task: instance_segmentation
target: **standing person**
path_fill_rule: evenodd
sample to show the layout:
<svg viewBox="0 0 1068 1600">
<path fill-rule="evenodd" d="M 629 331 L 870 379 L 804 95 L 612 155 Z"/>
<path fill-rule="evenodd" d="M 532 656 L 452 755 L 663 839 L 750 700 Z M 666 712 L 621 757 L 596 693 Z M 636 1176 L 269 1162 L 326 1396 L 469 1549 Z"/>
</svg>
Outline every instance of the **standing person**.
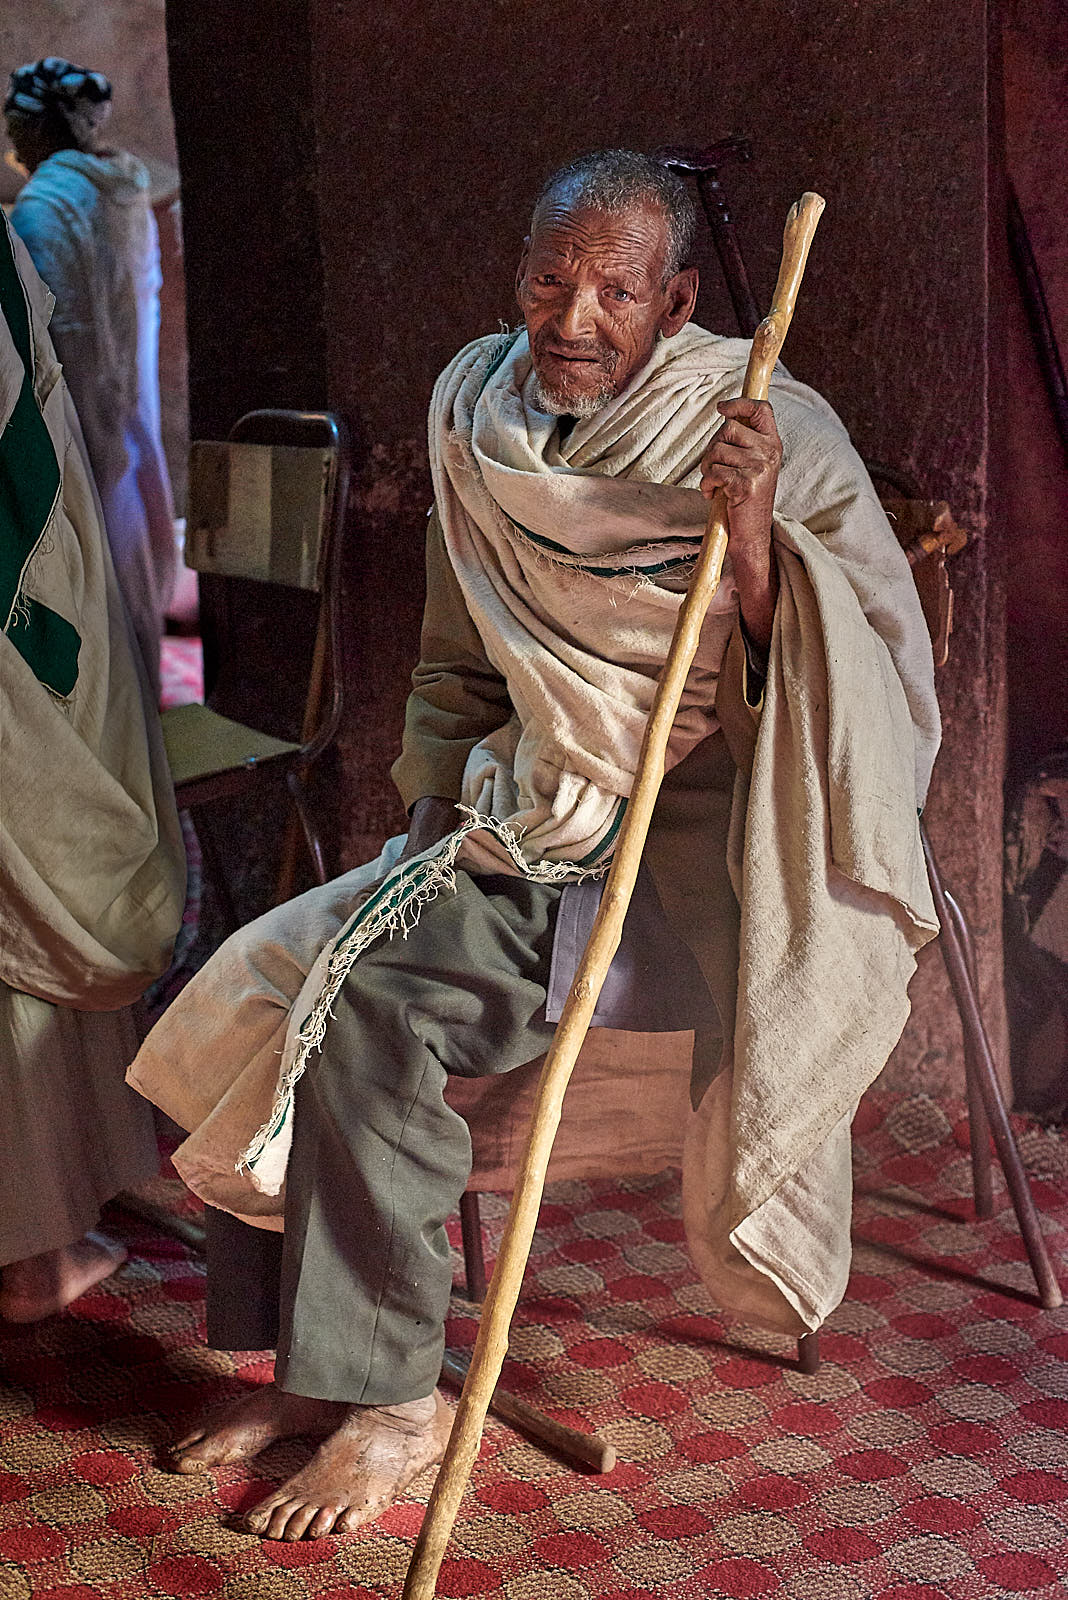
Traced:
<svg viewBox="0 0 1068 1600">
<path fill-rule="evenodd" d="M 13 205 L 11 220 L 56 301 L 50 330 L 82 427 L 119 584 L 154 687 L 158 690 L 160 639 L 176 576 L 176 550 L 172 494 L 161 441 L 158 368 L 160 264 L 157 227 L 148 200 L 149 174 L 143 163 L 127 151 L 98 148 L 101 129 L 111 110 L 112 87 L 105 76 L 51 56 L 13 71 L 3 111 L 16 157 L 31 175 Z"/>
<path fill-rule="evenodd" d="M 51 298 L 17 237 L 0 217 L 0 1079 L 0 1318 L 32 1322 L 59 1310 L 116 1269 L 126 1253 L 93 1231 L 101 1206 L 126 1187 L 155 1174 L 159 1160 L 151 1114 L 122 1079 L 137 1038 L 128 1008 L 165 967 L 182 917 L 185 861 L 156 707 L 123 609 L 73 409 L 46 330 Z"/>
</svg>

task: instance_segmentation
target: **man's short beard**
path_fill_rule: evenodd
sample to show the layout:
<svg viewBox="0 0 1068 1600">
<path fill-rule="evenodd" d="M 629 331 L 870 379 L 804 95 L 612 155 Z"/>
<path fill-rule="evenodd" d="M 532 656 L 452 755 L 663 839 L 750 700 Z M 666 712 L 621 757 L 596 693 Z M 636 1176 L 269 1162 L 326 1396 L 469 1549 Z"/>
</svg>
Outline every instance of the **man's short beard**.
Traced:
<svg viewBox="0 0 1068 1600">
<path fill-rule="evenodd" d="M 562 390 L 552 391 L 547 389 L 535 372 L 534 399 L 538 410 L 552 416 L 571 416 L 579 419 L 593 416 L 607 405 L 614 397 L 614 385 L 607 375 L 597 391 L 569 397 Z"/>
<path fill-rule="evenodd" d="M 577 393 L 571 393 L 567 377 L 555 387 L 548 386 L 537 371 L 537 360 L 551 342 L 550 330 L 543 326 L 533 338 L 531 352 L 534 363 L 535 393 L 539 409 L 550 415 L 567 415 L 579 418 L 592 416 L 605 407 L 617 394 L 616 374 L 620 363 L 619 353 L 603 342 L 593 339 L 569 343 L 568 347 L 574 355 L 595 359 L 600 367 L 600 381 L 592 391 L 584 387 Z"/>
</svg>

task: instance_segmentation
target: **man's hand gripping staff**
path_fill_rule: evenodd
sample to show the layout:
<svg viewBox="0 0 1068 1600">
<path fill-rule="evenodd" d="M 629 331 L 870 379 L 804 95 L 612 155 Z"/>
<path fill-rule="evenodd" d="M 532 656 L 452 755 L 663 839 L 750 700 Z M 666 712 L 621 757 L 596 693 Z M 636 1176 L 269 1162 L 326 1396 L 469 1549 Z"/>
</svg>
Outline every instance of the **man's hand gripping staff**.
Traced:
<svg viewBox="0 0 1068 1600">
<path fill-rule="evenodd" d="M 506 1353 L 511 1319 L 520 1292 L 565 1091 L 620 936 L 664 770 L 667 743 L 709 603 L 716 592 L 730 536 L 733 563 L 749 576 L 754 557 L 759 577 L 761 545 L 770 569 L 770 506 L 764 504 L 778 474 L 769 472 L 774 428 L 761 427 L 771 373 L 789 327 L 812 239 L 825 201 L 807 192 L 787 215 L 782 262 L 771 309 L 754 336 L 741 399 L 721 406 L 727 421 L 703 461 L 703 484 L 715 489 L 701 550 L 650 712 L 634 784 L 595 924 L 539 1079 L 538 1094 L 524 1158 L 482 1316 L 476 1346 L 450 1438 L 405 1581 L 402 1600 L 431 1600 L 456 1514 L 480 1446 L 485 1417 Z M 745 610 L 746 589 L 738 583 L 745 622 L 758 643 L 770 641 L 770 613 L 765 626 Z M 769 440 L 762 465 L 748 457 L 754 444 L 739 435 L 743 428 Z M 754 598 L 759 582 L 748 589 Z"/>
</svg>

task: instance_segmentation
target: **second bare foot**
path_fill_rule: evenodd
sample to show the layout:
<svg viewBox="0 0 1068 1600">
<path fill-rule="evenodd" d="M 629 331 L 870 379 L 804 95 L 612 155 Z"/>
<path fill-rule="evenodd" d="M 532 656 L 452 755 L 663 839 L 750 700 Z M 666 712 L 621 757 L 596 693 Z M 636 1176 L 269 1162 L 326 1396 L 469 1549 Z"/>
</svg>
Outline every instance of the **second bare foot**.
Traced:
<svg viewBox="0 0 1068 1600">
<path fill-rule="evenodd" d="M 320 1538 L 332 1532 L 346 1533 L 371 1520 L 396 1499 L 427 1466 L 443 1457 L 451 1429 L 452 1415 L 437 1389 L 426 1399 L 390 1407 L 347 1407 L 347 1418 L 323 1443 L 309 1463 L 245 1517 L 246 1528 L 264 1538 L 291 1540 Z"/>
<path fill-rule="evenodd" d="M 64 1309 L 116 1271 L 128 1259 L 125 1248 L 95 1231 L 69 1245 L 4 1267 L 0 1289 L 0 1318 L 21 1323 L 39 1321 Z"/>
<path fill-rule="evenodd" d="M 216 1409 L 174 1445 L 172 1465 L 177 1472 L 190 1473 L 254 1456 L 276 1441 L 298 1435 L 325 1438 L 335 1431 L 352 1409 L 348 1404 L 312 1399 L 286 1393 L 272 1383 Z"/>
</svg>

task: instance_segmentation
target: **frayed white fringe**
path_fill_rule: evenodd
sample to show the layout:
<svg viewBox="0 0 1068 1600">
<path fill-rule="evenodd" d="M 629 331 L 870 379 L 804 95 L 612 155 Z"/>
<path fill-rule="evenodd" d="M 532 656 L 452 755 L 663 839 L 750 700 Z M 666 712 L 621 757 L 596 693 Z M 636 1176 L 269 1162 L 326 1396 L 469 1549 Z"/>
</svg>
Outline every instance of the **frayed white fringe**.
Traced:
<svg viewBox="0 0 1068 1600">
<path fill-rule="evenodd" d="M 476 830 L 490 833 L 504 846 L 521 876 L 539 883 L 579 882 L 605 875 L 610 863 L 606 861 L 584 869 L 569 861 L 526 861 L 521 850 L 521 834 L 499 819 L 480 815 L 470 807 L 458 806 L 468 819 L 443 841 L 437 856 L 395 864 L 336 940 L 320 993 L 296 1037 L 294 1055 L 280 1075 L 269 1117 L 240 1156 L 235 1170 L 253 1172 L 290 1116 L 294 1092 L 313 1052 L 320 1051 L 338 994 L 359 956 L 378 938 L 399 933 L 403 937 L 416 926 L 425 907 L 434 901 L 442 890 L 455 890 L 455 861 L 465 839 Z"/>
</svg>

